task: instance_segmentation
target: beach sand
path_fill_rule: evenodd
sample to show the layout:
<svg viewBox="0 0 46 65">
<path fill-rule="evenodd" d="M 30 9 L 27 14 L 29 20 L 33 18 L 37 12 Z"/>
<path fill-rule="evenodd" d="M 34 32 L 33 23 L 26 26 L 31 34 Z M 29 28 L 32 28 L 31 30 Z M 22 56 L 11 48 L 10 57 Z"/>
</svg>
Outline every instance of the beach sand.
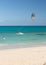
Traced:
<svg viewBox="0 0 46 65">
<path fill-rule="evenodd" d="M 46 63 L 46 46 L 41 46 L 37 47 L 33 47 L 27 48 L 22 48 L 10 49 L 6 49 L 0 50 L 0 65 L 44 65 L 42 64 Z"/>
</svg>

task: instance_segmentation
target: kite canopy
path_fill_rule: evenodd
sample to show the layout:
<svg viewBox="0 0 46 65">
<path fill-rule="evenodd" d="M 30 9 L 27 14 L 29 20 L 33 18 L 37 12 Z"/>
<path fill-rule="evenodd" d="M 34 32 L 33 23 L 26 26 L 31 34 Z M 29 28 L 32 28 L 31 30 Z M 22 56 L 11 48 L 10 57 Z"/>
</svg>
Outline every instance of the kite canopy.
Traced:
<svg viewBox="0 0 46 65">
<path fill-rule="evenodd" d="M 33 20 L 35 20 L 34 16 L 32 19 Z"/>
<path fill-rule="evenodd" d="M 36 14 L 32 13 L 31 18 L 34 22 L 35 19 L 35 15 Z"/>
</svg>

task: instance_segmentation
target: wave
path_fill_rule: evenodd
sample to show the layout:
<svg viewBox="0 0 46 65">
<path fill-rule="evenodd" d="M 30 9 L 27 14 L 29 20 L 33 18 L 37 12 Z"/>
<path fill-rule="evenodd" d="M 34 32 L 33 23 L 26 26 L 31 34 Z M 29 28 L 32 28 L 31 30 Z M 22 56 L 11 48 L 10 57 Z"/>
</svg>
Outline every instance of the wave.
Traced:
<svg viewBox="0 0 46 65">
<path fill-rule="evenodd" d="M 39 34 L 35 34 L 38 35 L 46 35 L 45 33 L 41 33 Z"/>
<path fill-rule="evenodd" d="M 15 34 L 19 35 L 23 35 L 25 34 L 21 32 L 19 32 Z"/>
</svg>

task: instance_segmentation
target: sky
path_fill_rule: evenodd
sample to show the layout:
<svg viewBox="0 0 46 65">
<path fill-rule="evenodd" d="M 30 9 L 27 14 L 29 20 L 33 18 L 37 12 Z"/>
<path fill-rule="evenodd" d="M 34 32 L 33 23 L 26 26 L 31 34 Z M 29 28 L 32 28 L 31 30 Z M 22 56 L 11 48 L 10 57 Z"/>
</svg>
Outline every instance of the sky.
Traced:
<svg viewBox="0 0 46 65">
<path fill-rule="evenodd" d="M 35 26 L 40 25 L 46 26 L 46 0 L 0 0 L 0 26 L 6 26 L 4 25 L 9 26 L 13 26 L 11 25 L 15 26 L 19 26 L 17 25 L 22 26 L 32 26 L 37 25 Z M 31 15 L 33 13 L 35 13 L 35 20 L 33 21 L 32 22 Z"/>
</svg>

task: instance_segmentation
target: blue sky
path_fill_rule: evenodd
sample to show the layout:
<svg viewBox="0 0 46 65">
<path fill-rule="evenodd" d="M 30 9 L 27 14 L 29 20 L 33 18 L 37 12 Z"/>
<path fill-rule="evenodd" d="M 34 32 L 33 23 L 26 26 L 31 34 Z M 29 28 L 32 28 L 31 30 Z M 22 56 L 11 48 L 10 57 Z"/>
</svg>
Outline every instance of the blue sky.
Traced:
<svg viewBox="0 0 46 65">
<path fill-rule="evenodd" d="M 0 0 L 0 25 L 22 25 L 20 26 L 25 25 L 29 25 L 27 26 L 33 25 L 31 26 L 36 25 L 46 25 L 46 0 Z M 35 18 L 37 18 L 33 21 L 32 22 L 31 15 L 33 13 L 35 13 Z"/>
</svg>

